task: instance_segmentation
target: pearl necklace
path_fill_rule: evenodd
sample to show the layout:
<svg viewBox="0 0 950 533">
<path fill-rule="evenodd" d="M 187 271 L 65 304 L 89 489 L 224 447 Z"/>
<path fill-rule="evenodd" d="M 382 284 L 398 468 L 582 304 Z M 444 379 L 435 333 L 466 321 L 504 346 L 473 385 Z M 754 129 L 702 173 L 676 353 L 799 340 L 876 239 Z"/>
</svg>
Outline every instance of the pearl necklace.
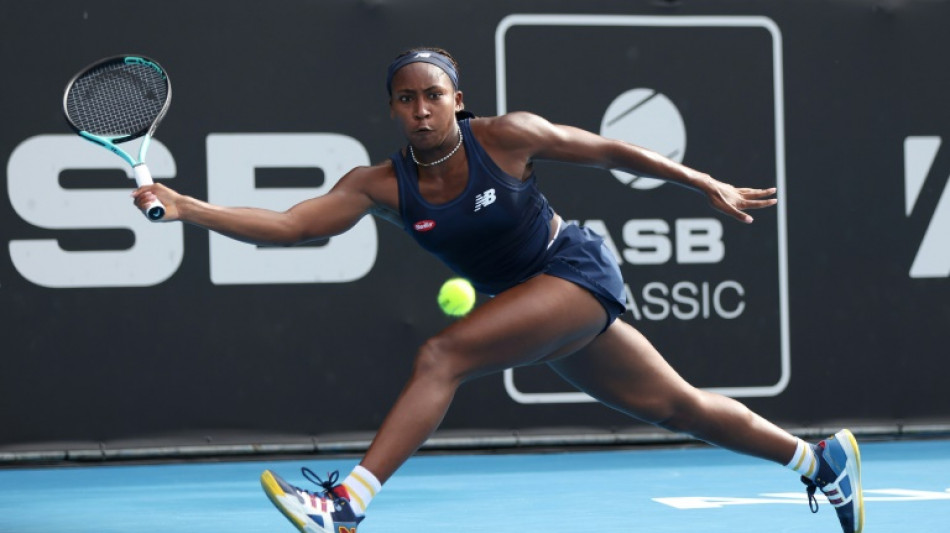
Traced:
<svg viewBox="0 0 950 533">
<path fill-rule="evenodd" d="M 458 151 L 462 144 L 463 140 L 461 129 L 458 130 L 459 136 L 457 145 L 446 155 L 436 161 L 429 163 L 421 163 L 416 157 L 412 145 L 409 145 L 409 151 L 412 159 L 417 166 L 422 167 L 433 167 L 445 162 L 449 159 Z"/>
</svg>

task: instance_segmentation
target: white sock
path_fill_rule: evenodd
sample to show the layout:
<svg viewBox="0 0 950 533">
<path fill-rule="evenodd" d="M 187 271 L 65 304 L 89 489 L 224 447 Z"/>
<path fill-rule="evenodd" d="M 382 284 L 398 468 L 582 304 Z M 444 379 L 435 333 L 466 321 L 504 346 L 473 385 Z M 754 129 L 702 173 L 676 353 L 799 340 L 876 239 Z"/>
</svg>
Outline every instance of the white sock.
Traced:
<svg viewBox="0 0 950 533">
<path fill-rule="evenodd" d="M 354 512 L 359 516 L 365 515 L 365 511 L 370 502 L 381 489 L 381 484 L 373 474 L 368 470 L 360 465 L 357 465 L 354 469 L 342 483 L 350 497 L 350 505 Z"/>
<path fill-rule="evenodd" d="M 799 438 L 797 446 L 792 458 L 786 467 L 805 477 L 813 480 L 817 472 L 817 459 L 814 453 L 813 447 Z"/>
</svg>

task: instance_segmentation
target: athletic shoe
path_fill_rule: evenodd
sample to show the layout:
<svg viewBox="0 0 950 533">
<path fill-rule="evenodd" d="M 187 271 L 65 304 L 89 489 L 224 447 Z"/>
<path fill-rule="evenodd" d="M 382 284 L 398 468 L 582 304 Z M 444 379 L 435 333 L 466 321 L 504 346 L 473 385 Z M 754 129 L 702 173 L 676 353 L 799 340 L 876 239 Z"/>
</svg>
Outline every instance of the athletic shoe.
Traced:
<svg viewBox="0 0 950 533">
<path fill-rule="evenodd" d="M 291 485 L 269 470 L 263 472 L 260 479 L 263 490 L 274 505 L 301 533 L 356 533 L 357 524 L 365 517 L 356 515 L 351 508 L 345 486 L 336 484 L 340 473 L 334 471 L 325 482 L 304 466 L 302 473 L 306 479 L 320 486 L 323 490 L 317 493 Z"/>
<path fill-rule="evenodd" d="M 802 481 L 807 487 L 809 506 L 814 514 L 818 509 L 818 503 L 814 496 L 816 489 L 820 489 L 834 507 L 844 533 L 862 533 L 864 525 L 864 516 L 863 493 L 861 483 L 861 469 L 859 448 L 855 438 L 849 430 L 843 429 L 831 437 L 818 443 L 813 449 L 818 460 L 818 472 L 814 481 L 802 476 Z"/>
</svg>

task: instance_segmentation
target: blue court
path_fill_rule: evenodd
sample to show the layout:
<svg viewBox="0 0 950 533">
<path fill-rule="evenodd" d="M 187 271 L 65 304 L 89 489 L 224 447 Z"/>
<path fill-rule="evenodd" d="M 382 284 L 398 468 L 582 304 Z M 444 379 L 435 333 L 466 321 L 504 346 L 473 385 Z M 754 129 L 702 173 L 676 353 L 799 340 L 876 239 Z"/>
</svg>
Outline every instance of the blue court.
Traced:
<svg viewBox="0 0 950 533">
<path fill-rule="evenodd" d="M 412 533 L 430 531 L 514 533 L 564 531 L 624 532 L 840 532 L 833 509 L 819 494 L 820 510 L 816 516 L 808 511 L 804 489 L 795 475 L 776 465 L 704 446 L 669 449 L 489 455 L 429 455 L 412 458 L 374 500 L 359 533 Z M 96 466 L 0 469 L 0 533 L 275 533 L 296 531 L 271 505 L 259 487 L 258 476 L 265 467 L 273 470 L 292 483 L 306 485 L 298 469 L 305 464 L 318 473 L 339 469 L 345 474 L 356 462 L 353 458 L 337 459 L 191 463 L 136 466 Z M 950 439 L 861 443 L 868 532 L 946 532 L 950 526 Z"/>
</svg>

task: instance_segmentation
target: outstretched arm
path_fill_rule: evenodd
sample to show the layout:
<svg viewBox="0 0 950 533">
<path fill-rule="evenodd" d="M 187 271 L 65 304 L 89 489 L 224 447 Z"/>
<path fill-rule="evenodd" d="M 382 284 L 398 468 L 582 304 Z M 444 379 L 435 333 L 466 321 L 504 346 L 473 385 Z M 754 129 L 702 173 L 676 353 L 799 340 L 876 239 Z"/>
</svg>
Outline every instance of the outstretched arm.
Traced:
<svg viewBox="0 0 950 533">
<path fill-rule="evenodd" d="M 251 207 L 222 207 L 181 194 L 161 184 L 143 186 L 133 192 L 134 204 L 141 209 L 157 197 L 166 206 L 166 214 L 162 221 L 178 220 L 205 228 L 244 242 L 261 245 L 290 245 L 328 237 L 342 233 L 357 223 L 375 204 L 360 184 L 369 169 L 361 168 L 352 171 L 341 179 L 334 188 L 325 195 L 304 201 L 283 212 Z"/>
<path fill-rule="evenodd" d="M 516 156 L 528 160 L 551 160 L 609 169 L 616 169 L 666 180 L 685 186 L 705 194 L 713 207 L 743 222 L 750 223 L 754 219 L 744 211 L 774 206 L 778 200 L 769 197 L 775 194 L 776 188 L 761 189 L 739 188 L 719 181 L 704 173 L 675 162 L 653 151 L 618 140 L 609 139 L 575 127 L 553 124 L 539 116 L 528 113 L 512 113 L 497 119 L 491 128 L 493 140 L 509 147 Z"/>
</svg>

